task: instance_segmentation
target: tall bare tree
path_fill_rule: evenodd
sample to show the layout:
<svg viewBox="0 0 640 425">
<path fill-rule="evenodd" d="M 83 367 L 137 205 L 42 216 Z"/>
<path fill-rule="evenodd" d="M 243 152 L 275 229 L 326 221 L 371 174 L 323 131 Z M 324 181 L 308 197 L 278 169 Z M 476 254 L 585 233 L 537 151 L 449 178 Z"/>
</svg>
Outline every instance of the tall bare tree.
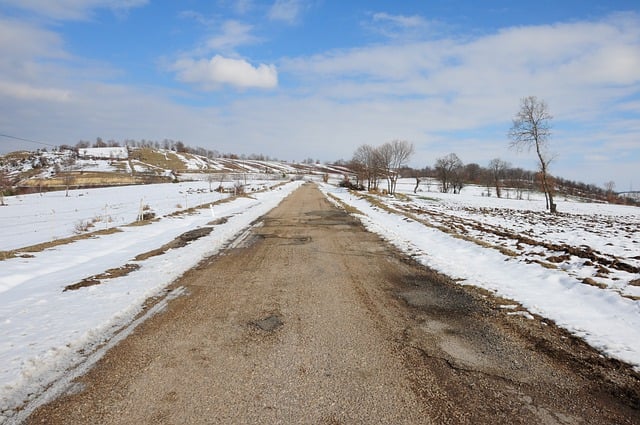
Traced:
<svg viewBox="0 0 640 425">
<path fill-rule="evenodd" d="M 604 187 L 605 189 L 608 202 L 612 202 L 615 198 L 615 191 L 614 193 L 615 187 L 615 182 L 613 181 L 608 181 L 604 183 Z"/>
<path fill-rule="evenodd" d="M 367 180 L 367 190 L 378 190 L 378 182 L 383 172 L 380 152 L 379 148 L 375 148 L 367 144 L 364 144 L 357 148 L 352 159 L 352 163 L 357 164 L 359 169 L 363 170 L 363 175 Z"/>
<path fill-rule="evenodd" d="M 519 111 L 513 119 L 512 126 L 508 134 L 510 140 L 510 147 L 518 151 L 535 149 L 539 162 L 541 177 L 541 181 L 546 201 L 546 206 L 552 213 L 556 213 L 556 205 L 553 201 L 553 189 L 548 172 L 549 165 L 552 159 L 548 151 L 551 132 L 551 127 L 550 123 L 553 117 L 549 112 L 547 104 L 543 101 L 534 96 L 530 96 L 521 99 L 521 106 Z"/>
<path fill-rule="evenodd" d="M 488 166 L 490 175 L 496 191 L 496 195 L 499 199 L 501 197 L 502 179 L 504 178 L 505 172 L 509 166 L 507 162 L 502 160 L 498 158 L 494 158 L 489 162 Z"/>
<path fill-rule="evenodd" d="M 65 197 L 69 197 L 69 190 L 70 186 L 74 184 L 76 180 L 75 176 L 69 172 L 67 172 L 63 177 L 63 183 L 65 187 Z"/>
<path fill-rule="evenodd" d="M 412 143 L 402 140 L 394 140 L 384 144 L 378 148 L 380 159 L 384 168 L 384 171 L 388 186 L 388 193 L 392 196 L 395 192 L 400 168 L 405 166 L 414 152 L 414 147 Z"/>
<path fill-rule="evenodd" d="M 452 190 L 458 194 L 462 187 L 462 173 L 464 165 L 457 155 L 455 153 L 451 153 L 443 157 L 437 159 L 434 167 L 437 177 L 441 183 L 441 192 L 446 193 Z"/>
<path fill-rule="evenodd" d="M 5 190 L 7 190 L 11 188 L 11 180 L 10 180 L 8 172 L 4 170 L 0 170 L 0 206 L 5 206 L 4 197 Z"/>
</svg>

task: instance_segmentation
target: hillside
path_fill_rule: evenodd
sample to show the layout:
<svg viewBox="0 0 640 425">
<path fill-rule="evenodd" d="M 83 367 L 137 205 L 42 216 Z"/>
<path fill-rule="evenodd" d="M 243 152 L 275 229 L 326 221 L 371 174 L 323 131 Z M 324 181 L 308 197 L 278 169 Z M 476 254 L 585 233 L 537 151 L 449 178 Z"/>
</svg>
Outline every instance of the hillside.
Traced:
<svg viewBox="0 0 640 425">
<path fill-rule="evenodd" d="M 308 163 L 292 163 L 277 161 L 222 158 L 209 158 L 195 154 L 164 149 L 125 147 L 110 147 L 108 148 L 86 148 L 75 150 L 62 150 L 29 152 L 25 151 L 15 152 L 0 156 L 0 172 L 2 176 L 2 187 L 11 187 L 13 193 L 26 193 L 43 190 L 59 190 L 69 188 L 82 188 L 157 183 L 184 180 L 199 180 L 222 181 L 243 180 L 250 176 L 254 178 L 270 179 L 287 177 L 300 174 L 342 174 L 348 170 L 342 167 Z"/>
</svg>

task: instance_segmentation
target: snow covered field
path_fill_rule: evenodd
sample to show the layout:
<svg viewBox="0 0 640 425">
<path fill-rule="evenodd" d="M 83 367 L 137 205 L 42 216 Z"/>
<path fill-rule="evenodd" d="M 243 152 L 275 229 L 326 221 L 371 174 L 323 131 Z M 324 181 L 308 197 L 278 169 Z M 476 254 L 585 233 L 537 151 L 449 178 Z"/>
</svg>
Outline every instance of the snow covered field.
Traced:
<svg viewBox="0 0 640 425">
<path fill-rule="evenodd" d="M 0 261 L 0 424 L 14 419 L 15 408 L 39 396 L 46 387 L 60 378 L 69 379 L 68 369 L 80 364 L 91 365 L 91 356 L 109 347 L 109 341 L 125 336 L 148 298 L 178 296 L 181 289 L 167 294 L 166 286 L 205 257 L 215 254 L 300 185 L 300 181 L 257 192 L 251 190 L 270 188 L 278 182 L 251 182 L 250 196 L 214 204 L 228 195 L 209 191 L 208 182 L 195 182 L 74 191 L 37 194 L 5 198 L 8 207 L 0 207 L 0 251 L 23 248 L 31 245 L 71 236 L 77 232 L 79 222 L 92 222 L 93 230 L 117 227 L 118 231 Z M 508 310 L 526 317 L 536 314 L 550 319 L 611 356 L 627 362 L 640 370 L 640 273 L 640 208 L 557 200 L 559 215 L 553 217 L 544 212 L 544 200 L 532 194 L 527 201 L 482 196 L 482 188 L 466 187 L 460 195 L 437 193 L 434 185 L 424 186 L 414 196 L 412 179 L 399 182 L 400 197 L 364 196 L 322 183 L 325 192 L 362 212 L 358 216 L 367 226 L 422 263 L 460 280 L 460 284 L 481 286 L 515 302 Z M 212 228 L 210 234 L 159 255 L 139 257 L 197 228 Z M 143 205 L 160 219 L 143 226 L 131 226 Z M 64 291 L 69 286 L 95 277 L 101 283 Z M 121 268 L 128 269 L 122 276 L 97 276 Z M 185 211 L 199 205 L 206 206 L 195 211 Z"/>
<path fill-rule="evenodd" d="M 148 298 L 161 295 L 166 286 L 202 259 L 216 253 L 258 218 L 274 207 L 303 182 L 292 182 L 261 192 L 251 193 L 253 189 L 262 189 L 280 182 L 250 182 L 248 190 L 252 195 L 217 204 L 211 204 L 229 195 L 209 191 L 207 183 L 199 182 L 70 191 L 68 199 L 63 191 L 4 198 L 8 206 L 0 208 L 0 222 L 3 230 L 0 245 L 2 249 L 18 248 L 49 240 L 73 235 L 75 222 L 101 216 L 106 209 L 109 218 L 96 221 L 95 227 L 118 226 L 119 232 L 93 237 L 8 259 L 0 262 L 0 423 L 12 416 L 16 407 L 35 398 L 51 383 L 61 378 L 67 369 L 83 362 L 89 354 L 120 332 L 143 310 L 143 305 Z M 139 255 L 161 247 L 188 231 L 203 227 L 212 227 L 212 232 L 180 248 L 170 249 L 165 254 L 134 260 Z M 130 273 L 118 277 L 102 278 L 100 284 L 65 291 L 66 287 L 116 268 L 130 268 Z M 141 200 L 161 219 L 143 226 L 124 226 L 136 220 Z M 207 207 L 191 212 L 183 210 L 203 204 Z"/>
</svg>

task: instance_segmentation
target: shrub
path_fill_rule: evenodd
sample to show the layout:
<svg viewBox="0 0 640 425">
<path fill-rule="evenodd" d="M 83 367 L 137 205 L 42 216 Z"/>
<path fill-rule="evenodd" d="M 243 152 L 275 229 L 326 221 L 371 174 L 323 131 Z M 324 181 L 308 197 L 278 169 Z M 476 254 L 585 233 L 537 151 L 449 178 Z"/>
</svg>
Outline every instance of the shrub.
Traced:
<svg viewBox="0 0 640 425">
<path fill-rule="evenodd" d="M 352 183 L 352 182 L 345 178 L 339 184 L 340 187 L 345 187 L 352 190 L 356 190 L 361 191 L 365 189 L 363 185 L 362 184 L 358 185 Z"/>
<path fill-rule="evenodd" d="M 241 195 L 245 194 L 245 189 L 244 185 L 239 182 L 236 182 L 234 185 L 234 193 L 237 195 Z"/>
<path fill-rule="evenodd" d="M 92 227 L 95 226 L 93 222 L 89 220 L 79 220 L 79 221 L 75 223 L 74 230 L 75 234 L 80 234 L 86 232 Z"/>
</svg>

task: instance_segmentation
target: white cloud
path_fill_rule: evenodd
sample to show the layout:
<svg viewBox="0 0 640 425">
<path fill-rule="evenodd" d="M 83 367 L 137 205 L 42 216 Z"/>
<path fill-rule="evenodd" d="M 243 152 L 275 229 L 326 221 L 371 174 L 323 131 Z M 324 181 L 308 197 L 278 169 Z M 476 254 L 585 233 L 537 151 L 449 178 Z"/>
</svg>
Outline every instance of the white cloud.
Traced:
<svg viewBox="0 0 640 425">
<path fill-rule="evenodd" d="M 276 0 L 270 9 L 268 15 L 269 19 L 277 21 L 283 21 L 292 24 L 296 22 L 303 10 L 303 5 L 301 0 Z"/>
<path fill-rule="evenodd" d="M 196 60 L 187 58 L 177 60 L 171 68 L 177 72 L 177 77 L 180 81 L 197 84 L 207 90 L 214 90 L 223 85 L 230 85 L 242 88 L 275 88 L 278 83 L 277 71 L 274 65 L 261 64 L 255 67 L 245 60 L 241 59 L 226 58 L 217 54 L 209 60 L 203 59 Z"/>
<path fill-rule="evenodd" d="M 116 13 L 120 13 L 128 11 L 129 9 L 142 6 L 148 3 L 148 0 L 1 0 L 2 3 L 30 11 L 39 15 L 60 20 L 82 20 L 90 17 L 92 10 L 99 8 L 111 9 Z"/>
<path fill-rule="evenodd" d="M 640 78 L 640 20 L 636 14 L 634 19 L 562 24 L 543 26 L 509 28 L 492 35 L 468 39 L 450 38 L 432 41 L 419 41 L 397 45 L 378 45 L 335 51 L 313 56 L 282 60 L 281 71 L 293 73 L 307 83 L 322 82 L 323 86 L 315 88 L 315 92 L 343 98 L 360 99 L 373 96 L 407 97 L 423 97 L 428 104 L 445 100 L 455 106 L 480 107 L 475 111 L 460 107 L 463 120 L 473 124 L 475 116 L 486 120 L 485 108 L 479 106 L 491 99 L 497 120 L 504 111 L 500 106 L 500 99 L 517 105 L 517 98 L 532 94 L 546 99 L 565 113 L 588 106 L 595 110 L 600 109 L 603 101 L 619 98 L 620 91 L 611 90 L 611 86 L 631 86 L 626 90 L 629 95 L 637 90 Z"/>
<path fill-rule="evenodd" d="M 253 10 L 256 6 L 256 0 L 217 0 L 216 2 L 219 6 L 230 9 L 235 13 L 241 15 L 247 14 Z"/>
<path fill-rule="evenodd" d="M 232 4 L 235 11 L 239 14 L 245 14 L 254 8 L 253 0 L 232 0 Z"/>
<path fill-rule="evenodd" d="M 68 101 L 71 95 L 69 91 L 52 88 L 41 88 L 22 83 L 0 81 L 0 96 L 8 96 L 23 100 L 39 100 L 61 102 Z"/>
<path fill-rule="evenodd" d="M 68 56 L 63 49 L 63 42 L 60 36 L 55 33 L 27 23 L 9 19 L 2 19 L 0 16 L 0 49 L 3 59 L 0 63 L 0 68 L 3 68 L 3 64 L 7 65 L 11 62 L 19 62 L 37 57 L 60 58 Z"/>
<path fill-rule="evenodd" d="M 54 81 L 55 67 L 44 64 L 48 61 L 66 60 L 70 56 L 65 52 L 61 38 L 54 33 L 29 24 L 7 19 L 0 19 L 0 55 L 4 58 L 0 63 L 0 97 L 8 97 L 24 100 L 65 101 L 70 98 L 70 90 L 55 88 L 58 83 Z"/>
<path fill-rule="evenodd" d="M 206 48 L 219 51 L 231 51 L 241 45 L 246 45 L 255 43 L 259 41 L 258 37 L 254 36 L 251 32 L 253 28 L 252 26 L 235 20 L 229 20 L 222 23 L 220 33 L 209 38 L 206 43 Z"/>
<path fill-rule="evenodd" d="M 250 45 L 258 43 L 263 40 L 253 34 L 254 26 L 234 19 L 229 19 L 221 22 L 220 20 L 214 17 L 208 17 L 198 12 L 188 10 L 180 13 L 180 17 L 194 20 L 205 27 L 210 34 L 196 48 L 192 50 L 191 55 L 196 56 L 202 56 L 210 54 L 212 52 L 224 53 L 233 55 L 237 47 L 245 45 Z"/>
<path fill-rule="evenodd" d="M 437 33 L 445 28 L 443 24 L 437 21 L 430 21 L 421 16 L 417 15 L 405 16 L 407 15 L 395 15 L 384 12 L 379 12 L 371 14 L 371 21 L 361 23 L 365 28 L 372 32 L 382 35 L 391 39 L 402 39 L 406 40 L 411 39 L 424 39 Z"/>
<path fill-rule="evenodd" d="M 411 16 L 397 15 L 393 15 L 383 12 L 377 12 L 379 13 L 374 13 L 372 17 L 374 22 L 389 22 L 395 25 L 402 27 L 416 27 L 420 26 L 425 25 L 426 21 L 423 17 L 416 15 Z"/>
</svg>

